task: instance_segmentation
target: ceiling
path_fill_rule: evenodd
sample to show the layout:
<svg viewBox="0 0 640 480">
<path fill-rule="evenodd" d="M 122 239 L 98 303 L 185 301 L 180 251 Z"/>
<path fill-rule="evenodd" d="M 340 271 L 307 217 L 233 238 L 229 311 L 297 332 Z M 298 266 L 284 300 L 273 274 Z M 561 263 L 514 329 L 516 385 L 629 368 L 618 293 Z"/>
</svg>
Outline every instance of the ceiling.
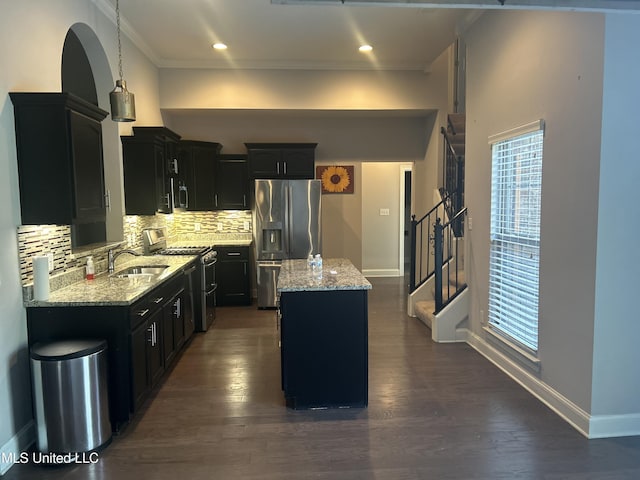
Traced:
<svg viewBox="0 0 640 480">
<path fill-rule="evenodd" d="M 391 8 L 387 6 L 309 5 L 272 4 L 269 0 L 119 0 L 122 30 L 157 66 L 171 68 L 234 68 L 400 70 L 428 71 L 431 64 L 480 13 L 476 9 L 440 9 L 415 7 Z M 93 0 L 100 5 L 113 19 L 115 0 Z M 362 43 L 370 43 L 375 49 L 366 55 L 357 50 Z M 216 51 L 210 46 L 215 42 L 224 42 L 229 48 L 225 51 Z"/>
<path fill-rule="evenodd" d="M 408 70 L 429 71 L 430 65 L 485 9 L 506 8 L 535 8 L 635 10 L 639 8 L 640 0 L 444 0 L 434 1 L 412 0 L 120 0 L 122 30 L 158 67 L 175 68 L 226 68 Z M 115 0 L 92 0 L 111 18 L 115 19 Z M 357 50 L 362 43 L 371 44 L 375 49 L 366 55 Z M 214 42 L 224 42 L 229 48 L 221 52 L 210 48 Z"/>
</svg>

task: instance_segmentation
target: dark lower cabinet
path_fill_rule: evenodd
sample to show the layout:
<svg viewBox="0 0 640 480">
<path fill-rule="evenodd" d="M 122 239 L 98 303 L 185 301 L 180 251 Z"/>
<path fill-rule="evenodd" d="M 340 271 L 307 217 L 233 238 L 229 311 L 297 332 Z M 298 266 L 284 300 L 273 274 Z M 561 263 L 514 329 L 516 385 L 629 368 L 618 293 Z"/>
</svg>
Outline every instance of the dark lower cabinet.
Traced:
<svg viewBox="0 0 640 480">
<path fill-rule="evenodd" d="M 164 371 L 162 344 L 160 344 L 162 323 L 162 312 L 158 310 L 150 315 L 148 320 L 144 321 L 131 332 L 131 360 L 132 382 L 132 411 L 136 411 L 145 400 L 149 390 L 154 386 L 161 377 Z"/>
<path fill-rule="evenodd" d="M 249 263 L 250 255 L 250 247 L 246 246 L 226 246 L 222 247 L 216 246 L 217 255 L 216 276 L 218 285 L 216 294 L 217 306 L 244 305 L 251 305 L 250 284 L 250 267 Z"/>
<path fill-rule="evenodd" d="M 297 409 L 316 408 L 366 407 L 368 403 L 368 323 L 367 290 L 329 290 L 319 291 L 282 292 L 280 296 L 280 309 L 282 386 L 287 406 Z"/>
<path fill-rule="evenodd" d="M 131 306 L 83 306 L 61 307 L 31 307 L 27 309 L 28 335 L 29 345 L 42 341 L 95 338 L 108 340 L 108 378 L 110 417 L 113 430 L 117 432 L 129 422 L 131 414 L 136 412 L 144 402 L 152 388 L 156 386 L 177 356 L 179 349 L 185 345 L 184 326 L 185 279 L 183 275 L 178 275 L 157 287 Z"/>
<path fill-rule="evenodd" d="M 181 289 L 180 291 L 172 295 L 170 299 L 163 304 L 162 309 L 162 319 L 163 325 L 162 329 L 163 347 L 163 355 L 164 365 L 169 365 L 173 360 L 179 349 L 184 342 L 184 320 L 182 316 L 182 311 L 181 306 L 183 302 L 184 294 L 184 289 Z"/>
</svg>

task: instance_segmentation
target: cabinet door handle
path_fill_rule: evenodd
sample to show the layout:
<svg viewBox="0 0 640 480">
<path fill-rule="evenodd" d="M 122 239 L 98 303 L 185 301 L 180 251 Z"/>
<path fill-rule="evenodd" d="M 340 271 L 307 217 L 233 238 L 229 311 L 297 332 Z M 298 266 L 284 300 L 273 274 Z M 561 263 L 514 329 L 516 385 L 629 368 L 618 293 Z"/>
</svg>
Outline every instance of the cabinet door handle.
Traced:
<svg viewBox="0 0 640 480">
<path fill-rule="evenodd" d="M 242 254 L 239 252 L 229 252 L 228 251 L 227 256 L 239 256 Z"/>
<path fill-rule="evenodd" d="M 243 263 L 244 275 L 248 274 L 247 273 L 247 263 L 245 263 L 247 262 Z"/>
<path fill-rule="evenodd" d="M 215 203 L 216 208 L 218 205 L 218 194 L 216 194 L 214 195 Z"/>
<path fill-rule="evenodd" d="M 148 340 L 152 347 L 156 345 L 157 341 L 156 325 L 155 321 L 151 326 L 147 328 L 147 332 L 151 333 L 150 334 L 150 338 Z"/>
<path fill-rule="evenodd" d="M 148 314 L 150 310 L 148 309 L 143 309 L 145 310 L 138 311 L 137 314 L 138 316 L 143 317 L 147 314 Z"/>
<path fill-rule="evenodd" d="M 179 297 L 174 304 L 175 307 L 174 314 L 176 318 L 180 318 L 181 316 L 181 300 Z"/>
<path fill-rule="evenodd" d="M 246 196 L 247 195 L 243 194 L 243 206 L 246 207 L 247 205 L 246 200 Z"/>
<path fill-rule="evenodd" d="M 280 163 L 278 160 L 277 165 L 277 173 L 279 176 L 280 172 Z"/>
<path fill-rule="evenodd" d="M 285 176 L 287 173 L 287 162 L 285 161 L 283 161 L 283 172 Z"/>
<path fill-rule="evenodd" d="M 157 298 L 152 301 L 156 304 L 158 304 L 162 302 L 164 298 L 165 297 L 159 297 Z"/>
</svg>

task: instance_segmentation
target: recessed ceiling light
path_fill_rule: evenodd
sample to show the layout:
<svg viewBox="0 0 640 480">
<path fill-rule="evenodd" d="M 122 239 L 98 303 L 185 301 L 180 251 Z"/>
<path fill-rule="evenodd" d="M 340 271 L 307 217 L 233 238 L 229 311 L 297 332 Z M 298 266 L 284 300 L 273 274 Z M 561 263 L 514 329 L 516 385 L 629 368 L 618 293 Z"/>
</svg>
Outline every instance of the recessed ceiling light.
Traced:
<svg viewBox="0 0 640 480">
<path fill-rule="evenodd" d="M 227 49 L 227 45 L 223 43 L 219 42 L 212 44 L 212 47 L 217 50 L 223 50 Z"/>
<path fill-rule="evenodd" d="M 366 44 L 360 46 L 359 49 L 360 52 L 371 52 L 373 49 L 374 48 L 370 45 Z"/>
</svg>

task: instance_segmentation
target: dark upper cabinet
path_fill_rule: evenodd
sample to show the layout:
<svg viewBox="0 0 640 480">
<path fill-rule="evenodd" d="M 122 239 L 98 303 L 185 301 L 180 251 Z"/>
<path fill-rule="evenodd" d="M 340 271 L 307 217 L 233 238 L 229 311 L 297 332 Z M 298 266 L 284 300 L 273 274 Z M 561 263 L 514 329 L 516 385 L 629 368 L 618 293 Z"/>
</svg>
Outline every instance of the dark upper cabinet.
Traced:
<svg viewBox="0 0 640 480">
<path fill-rule="evenodd" d="M 313 179 L 315 175 L 314 167 L 316 143 L 245 143 L 248 151 L 249 169 L 249 175 L 251 179 Z"/>
<path fill-rule="evenodd" d="M 94 105 L 69 93 L 9 93 L 14 106 L 16 145 L 18 163 L 22 224 L 100 225 L 86 230 L 95 232 L 98 238 L 92 238 L 87 242 L 103 240 L 106 211 L 101 122 L 108 113 Z"/>
<path fill-rule="evenodd" d="M 172 213 L 174 205 L 173 193 L 177 174 L 177 155 L 179 135 L 164 127 L 133 127 L 134 136 L 122 136 L 125 203 L 126 215 L 152 215 L 156 213 Z"/>
<path fill-rule="evenodd" d="M 216 209 L 215 187 L 216 165 L 216 158 L 222 147 L 219 143 L 187 140 L 178 143 L 178 164 L 177 185 L 174 185 L 174 192 L 177 188 L 178 198 L 175 203 L 186 210 L 195 211 L 208 211 Z"/>
<path fill-rule="evenodd" d="M 249 209 L 249 181 L 248 172 L 247 155 L 242 155 L 227 154 L 216 157 L 215 190 L 216 209 L 225 210 L 245 210 Z"/>
</svg>

